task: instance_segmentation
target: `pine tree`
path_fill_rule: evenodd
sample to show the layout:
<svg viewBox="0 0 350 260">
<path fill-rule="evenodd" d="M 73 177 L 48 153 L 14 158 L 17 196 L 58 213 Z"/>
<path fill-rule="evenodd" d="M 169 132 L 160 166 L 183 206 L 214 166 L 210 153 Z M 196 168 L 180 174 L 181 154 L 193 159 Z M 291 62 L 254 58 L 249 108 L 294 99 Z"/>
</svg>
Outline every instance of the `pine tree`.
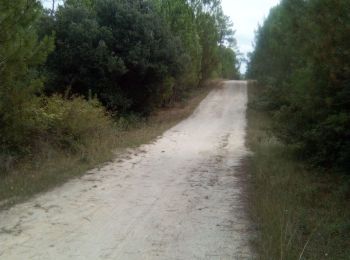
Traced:
<svg viewBox="0 0 350 260">
<path fill-rule="evenodd" d="M 2 1 L 0 8 L 0 133 L 1 137 L 0 142 L 2 149 L 12 145 L 13 142 L 19 141 L 20 131 L 24 131 L 28 117 L 30 102 L 40 90 L 42 85 L 42 81 L 36 74 L 35 67 L 44 62 L 48 54 L 53 48 L 53 40 L 49 36 L 39 41 L 35 28 L 35 23 L 42 10 L 40 2 L 33 0 L 12 0 L 10 1 Z"/>
</svg>

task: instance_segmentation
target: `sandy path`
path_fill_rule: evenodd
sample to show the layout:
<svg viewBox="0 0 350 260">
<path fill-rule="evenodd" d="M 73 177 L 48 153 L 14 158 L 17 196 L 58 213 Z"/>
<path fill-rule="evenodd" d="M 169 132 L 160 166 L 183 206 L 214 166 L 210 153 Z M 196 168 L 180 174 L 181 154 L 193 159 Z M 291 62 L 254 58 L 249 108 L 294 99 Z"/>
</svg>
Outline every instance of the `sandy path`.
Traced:
<svg viewBox="0 0 350 260">
<path fill-rule="evenodd" d="M 168 131 L 154 143 L 140 147 L 100 169 L 93 170 L 83 177 L 72 181 L 50 192 L 40 195 L 28 202 L 21 204 L 0 213 L 0 259 L 182 259 L 250 259 L 248 225 L 242 209 L 240 179 L 235 170 L 240 160 L 246 153 L 244 142 L 246 122 L 245 115 L 247 99 L 246 82 L 229 81 L 220 89 L 212 91 L 196 110 L 193 115 Z"/>
</svg>

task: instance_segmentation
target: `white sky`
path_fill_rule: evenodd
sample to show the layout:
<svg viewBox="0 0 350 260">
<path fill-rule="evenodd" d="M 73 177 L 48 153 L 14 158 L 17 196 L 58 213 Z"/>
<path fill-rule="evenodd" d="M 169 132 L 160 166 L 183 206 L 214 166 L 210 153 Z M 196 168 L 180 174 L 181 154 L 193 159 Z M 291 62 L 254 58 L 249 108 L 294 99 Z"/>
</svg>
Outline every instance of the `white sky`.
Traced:
<svg viewBox="0 0 350 260">
<path fill-rule="evenodd" d="M 230 16 L 234 24 L 234 29 L 236 32 L 235 36 L 237 40 L 237 44 L 240 52 L 245 55 L 253 50 L 252 44 L 254 40 L 255 32 L 259 24 L 263 24 L 262 23 L 269 13 L 269 10 L 280 2 L 279 0 L 222 0 L 222 4 L 224 12 L 226 15 Z M 246 67 L 243 63 L 241 67 L 241 72 L 245 72 Z"/>
</svg>

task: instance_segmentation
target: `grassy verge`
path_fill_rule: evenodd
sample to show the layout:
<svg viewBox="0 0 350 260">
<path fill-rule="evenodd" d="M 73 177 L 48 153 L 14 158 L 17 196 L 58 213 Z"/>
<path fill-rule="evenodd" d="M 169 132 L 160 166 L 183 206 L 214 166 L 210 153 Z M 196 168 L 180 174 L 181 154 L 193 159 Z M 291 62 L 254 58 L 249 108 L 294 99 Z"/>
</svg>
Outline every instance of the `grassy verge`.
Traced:
<svg viewBox="0 0 350 260">
<path fill-rule="evenodd" d="M 127 148 L 137 147 L 142 144 L 149 143 L 162 133 L 190 115 L 198 105 L 214 87 L 220 86 L 221 81 L 213 81 L 208 83 L 204 86 L 192 92 L 185 101 L 176 103 L 170 108 L 159 109 L 147 120 L 140 122 L 135 122 L 129 126 L 127 130 L 123 130 L 117 125 L 113 132 L 109 132 L 103 136 L 98 138 L 92 138 L 88 146 L 74 154 L 68 153 L 63 153 L 62 150 L 55 150 L 50 147 L 45 148 L 41 147 L 42 152 L 27 160 L 22 160 L 5 175 L 0 177 L 0 208 L 8 207 L 33 195 L 50 189 L 65 182 L 70 179 L 81 175 L 100 164 L 108 161 L 115 157 L 115 153 L 121 153 Z"/>
<path fill-rule="evenodd" d="M 249 89 L 248 130 L 247 141 L 250 148 L 253 152 L 247 163 L 248 171 L 252 176 L 253 182 L 250 194 L 252 205 L 251 210 L 253 218 L 258 226 L 258 234 L 255 245 L 259 259 L 350 259 L 350 220 L 349 179 L 330 172 L 318 171 L 309 167 L 296 159 L 290 149 L 276 140 L 270 130 L 272 119 L 267 113 L 254 109 L 254 102 L 259 95 L 259 88 L 254 84 L 250 84 Z"/>
</svg>

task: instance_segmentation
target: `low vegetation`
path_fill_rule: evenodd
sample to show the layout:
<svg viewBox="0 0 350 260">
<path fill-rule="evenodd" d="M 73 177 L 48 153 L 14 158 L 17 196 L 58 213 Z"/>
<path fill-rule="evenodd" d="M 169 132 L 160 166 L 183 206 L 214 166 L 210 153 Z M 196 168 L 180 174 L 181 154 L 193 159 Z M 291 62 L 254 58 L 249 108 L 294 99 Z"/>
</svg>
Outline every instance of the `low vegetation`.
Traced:
<svg viewBox="0 0 350 260">
<path fill-rule="evenodd" d="M 248 129 L 247 142 L 253 154 L 247 162 L 247 170 L 252 179 L 250 195 L 252 217 L 258 228 L 258 235 L 254 243 L 259 258 L 268 260 L 275 259 L 349 259 L 350 251 L 350 196 L 349 189 L 350 181 L 346 175 L 335 174 L 333 171 L 312 168 L 304 162 L 300 161 L 294 149 L 280 141 L 274 134 L 272 113 L 261 110 L 262 95 L 263 89 L 255 84 L 250 84 L 249 89 Z"/>
</svg>

